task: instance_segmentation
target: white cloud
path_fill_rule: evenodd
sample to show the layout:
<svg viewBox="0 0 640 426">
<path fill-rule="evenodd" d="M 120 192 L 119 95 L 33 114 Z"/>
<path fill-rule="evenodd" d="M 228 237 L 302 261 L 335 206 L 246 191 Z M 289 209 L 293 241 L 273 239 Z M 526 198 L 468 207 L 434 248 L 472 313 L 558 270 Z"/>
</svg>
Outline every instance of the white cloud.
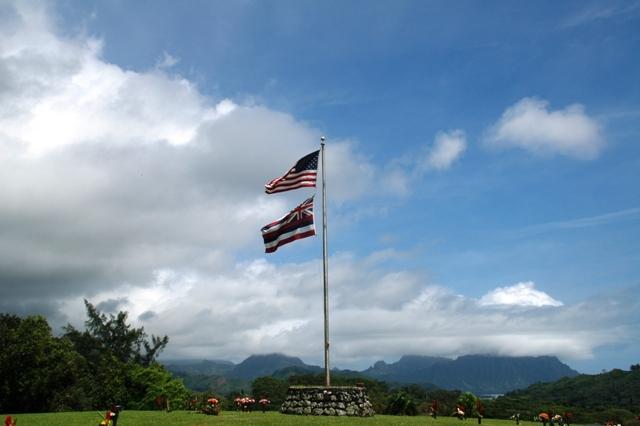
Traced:
<svg viewBox="0 0 640 426">
<path fill-rule="evenodd" d="M 458 129 L 447 132 L 438 132 L 435 138 L 434 144 L 426 157 L 420 167 L 424 169 L 431 169 L 442 170 L 447 169 L 462 155 L 466 148 L 466 136 L 463 130 Z"/>
<path fill-rule="evenodd" d="M 37 156 L 65 146 L 83 143 L 135 144 L 165 142 L 174 145 L 184 144 L 193 140 L 201 124 L 214 120 L 229 112 L 229 108 L 217 108 L 208 106 L 208 100 L 199 95 L 192 83 L 181 78 L 149 73 L 145 74 L 122 70 L 116 66 L 102 62 L 99 58 L 100 52 L 98 43 L 89 42 L 83 45 L 74 44 L 78 53 L 72 70 L 64 70 L 58 75 L 54 74 L 45 79 L 41 75 L 52 66 L 56 66 L 56 51 L 39 52 L 40 60 L 46 61 L 44 69 L 16 69 L 24 78 L 41 81 L 42 93 L 25 96 L 23 92 L 16 95 L 24 106 L 28 97 L 28 105 L 18 113 L 1 114 L 0 124 L 6 137 L 27 146 L 29 154 Z M 12 97 L 5 97 L 0 106 L 0 110 L 8 111 Z M 17 59 L 14 55 L 3 55 L 2 62 L 11 62 Z M 29 55 L 23 51 L 22 56 Z"/>
<path fill-rule="evenodd" d="M 640 206 L 627 209 L 604 213 L 598 215 L 571 219 L 569 220 L 544 223 L 529 226 L 517 231 L 512 234 L 519 237 L 525 237 L 545 232 L 571 229 L 588 228 L 609 225 L 609 224 L 630 219 L 640 215 Z"/>
<path fill-rule="evenodd" d="M 563 303 L 554 299 L 546 293 L 535 289 L 535 284 L 530 281 L 515 284 L 511 286 L 497 288 L 484 295 L 479 301 L 480 305 L 487 306 L 521 306 L 525 307 L 562 306 Z"/>
<path fill-rule="evenodd" d="M 598 21 L 604 21 L 616 18 L 630 19 L 630 17 L 635 15 L 640 7 L 637 3 L 612 3 L 597 3 L 577 12 L 566 19 L 561 26 L 563 28 L 569 28 L 591 24 Z"/>
<path fill-rule="evenodd" d="M 446 132 L 440 131 L 435 135 L 433 143 L 423 145 L 422 152 L 406 154 L 393 160 L 385 167 L 380 179 L 379 187 L 386 193 L 402 196 L 408 196 L 412 191 L 412 186 L 428 172 L 436 170 L 441 171 L 450 168 L 463 154 L 467 146 L 466 136 L 464 130 L 457 129 Z"/>
<path fill-rule="evenodd" d="M 346 254 L 331 257 L 329 281 L 331 346 L 333 366 L 362 368 L 379 359 L 393 360 L 404 354 L 420 354 L 452 357 L 472 353 L 498 354 L 507 356 L 556 355 L 564 359 L 582 359 L 590 357 L 596 348 L 615 342 L 631 342 L 638 338 L 637 319 L 638 295 L 610 295 L 597 300 L 562 306 L 529 283 L 524 283 L 491 292 L 507 294 L 507 301 L 499 298 L 500 308 L 427 283 L 421 274 L 404 271 L 389 271 L 384 265 L 387 258 L 398 254 L 381 252 L 362 259 Z M 185 357 L 232 358 L 236 362 L 253 353 L 281 352 L 301 357 L 308 362 L 321 363 L 323 335 L 322 288 L 322 266 L 320 261 L 277 265 L 265 260 L 254 260 L 217 269 L 215 276 L 166 272 L 156 274 L 148 286 L 104 291 L 94 296 L 93 302 L 120 300 L 125 293 L 128 304 L 118 307 L 127 311 L 150 333 L 169 335 L 171 342 L 164 357 Z M 69 309 L 75 309 L 82 304 L 80 299 L 68 301 Z"/>
<path fill-rule="evenodd" d="M 604 145 L 604 141 L 599 124 L 592 118 L 585 114 L 583 105 L 575 104 L 568 106 L 564 110 L 548 111 L 548 101 L 535 98 L 524 98 L 505 111 L 499 121 L 490 128 L 486 137 L 486 141 L 489 145 L 497 147 L 518 147 L 537 154 L 544 155 L 558 154 L 581 159 L 592 159 L 598 156 Z"/>
<path fill-rule="evenodd" d="M 411 184 L 416 182 L 412 181 L 412 179 L 408 170 L 398 167 L 393 166 L 385 170 L 381 178 L 379 186 L 385 193 L 397 195 L 403 197 L 408 196 L 411 192 Z"/>
<path fill-rule="evenodd" d="M 259 227 L 289 210 L 300 194 L 266 197 L 261 185 L 286 171 L 296 159 L 316 148 L 320 133 L 286 114 L 265 108 L 206 98 L 191 81 L 159 71 L 141 72 L 126 70 L 101 59 L 101 41 L 83 37 L 67 38 L 57 35 L 44 10 L 20 1 L 10 25 L 0 25 L 0 145 L 0 225 L 0 312 L 46 313 L 58 326 L 70 321 L 82 327 L 84 298 L 102 306 L 124 309 L 149 332 L 171 336 L 166 355 L 240 359 L 253 353 L 279 351 L 320 363 L 322 351 L 322 285 L 320 261 L 280 264 L 255 259 L 262 250 Z M 389 269 L 384 260 L 395 254 L 384 251 L 363 259 L 347 254 L 332 257 L 330 265 L 332 354 L 336 364 L 389 358 L 408 353 L 455 355 L 464 353 L 543 354 L 578 357 L 589 355 L 597 346 L 637 336 L 626 315 L 638 311 L 637 304 L 620 309 L 614 303 L 632 303 L 632 299 L 564 307 L 546 306 L 544 313 L 509 305 L 500 310 L 428 283 L 420 273 Z M 337 201 L 353 200 L 371 191 L 381 176 L 351 141 L 329 141 L 327 148 L 327 178 Z M 453 132 L 436 139 L 430 165 L 445 168 L 463 153 L 463 138 Z M 407 185 L 402 177 L 392 181 L 395 187 Z"/>
<path fill-rule="evenodd" d="M 239 105 L 228 99 L 212 100 L 201 94 L 196 85 L 184 78 L 156 70 L 141 72 L 126 70 L 101 58 L 102 41 L 81 36 L 65 37 L 58 35 L 44 8 L 24 1 L 5 7 L 14 16 L 0 28 L 0 160 L 5 167 L 0 167 L 0 228 L 4 230 L 0 248 L 0 298 L 7 306 L 16 303 L 37 305 L 44 298 L 51 302 L 81 292 L 88 296 L 103 288 L 128 284 L 145 286 L 156 270 L 194 271 L 203 275 L 231 262 L 238 252 L 261 253 L 260 227 L 285 213 L 300 200 L 287 195 L 269 198 L 263 194 L 263 183 L 285 172 L 298 157 L 318 148 L 319 132 L 294 119 L 291 115 L 256 106 Z M 367 159 L 360 156 L 349 141 L 333 140 L 327 145 L 328 180 L 334 189 L 332 200 L 344 201 L 362 196 L 375 172 Z"/>
<path fill-rule="evenodd" d="M 340 202 L 357 198 L 372 191 L 375 186 L 373 183 L 376 176 L 375 170 L 367 158 L 362 155 L 355 152 L 355 148 L 352 143 L 344 142 L 332 142 L 326 146 L 326 175 L 328 189 L 330 188 L 332 200 L 336 202 Z"/>
<path fill-rule="evenodd" d="M 164 51 L 163 54 L 162 59 L 159 59 L 156 64 L 156 68 L 161 69 L 171 68 L 180 62 L 180 59 L 175 57 L 168 53 L 169 52 Z"/>
</svg>

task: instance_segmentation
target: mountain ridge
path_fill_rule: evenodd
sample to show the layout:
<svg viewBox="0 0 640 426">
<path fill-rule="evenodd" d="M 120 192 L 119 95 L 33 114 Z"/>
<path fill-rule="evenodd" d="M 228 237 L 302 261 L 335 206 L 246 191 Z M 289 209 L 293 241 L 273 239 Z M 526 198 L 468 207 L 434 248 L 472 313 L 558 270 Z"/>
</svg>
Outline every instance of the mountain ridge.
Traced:
<svg viewBox="0 0 640 426">
<path fill-rule="evenodd" d="M 416 383 L 416 377 L 420 379 L 419 383 L 431 383 L 441 388 L 451 390 L 456 389 L 481 394 L 501 394 L 517 389 L 521 389 L 535 383 L 555 381 L 563 377 L 573 377 L 580 374 L 553 356 L 523 357 L 510 357 L 486 355 L 465 355 L 454 359 L 414 356 L 405 356 L 395 363 L 382 365 L 378 363 L 363 372 L 369 377 L 386 381 L 392 380 L 402 384 Z"/>
<path fill-rule="evenodd" d="M 500 394 L 523 388 L 536 383 L 555 381 L 564 377 L 574 377 L 580 374 L 553 356 L 523 357 L 511 357 L 487 355 L 464 355 L 455 359 L 417 355 L 404 355 L 398 361 L 391 363 L 378 361 L 363 371 L 343 370 L 350 374 L 360 374 L 366 377 L 398 385 L 415 384 L 431 387 L 436 386 L 444 389 L 468 391 L 481 395 Z M 202 375 L 219 376 L 231 379 L 249 381 L 258 377 L 269 376 L 281 377 L 293 374 L 318 373 L 323 368 L 305 363 L 299 358 L 277 353 L 252 355 L 237 364 L 227 361 L 214 361 L 202 360 L 189 364 L 183 360 L 177 363 L 169 360 L 163 362 L 172 373 L 178 373 L 182 377 L 190 375 Z M 339 374 L 342 370 L 334 369 Z"/>
</svg>

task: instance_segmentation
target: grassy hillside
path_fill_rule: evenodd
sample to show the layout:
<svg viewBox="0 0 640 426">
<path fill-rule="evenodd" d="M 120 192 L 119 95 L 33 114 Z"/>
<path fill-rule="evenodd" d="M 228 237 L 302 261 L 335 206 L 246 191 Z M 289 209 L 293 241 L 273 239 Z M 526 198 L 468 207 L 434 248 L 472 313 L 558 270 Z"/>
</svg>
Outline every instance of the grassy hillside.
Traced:
<svg viewBox="0 0 640 426">
<path fill-rule="evenodd" d="M 567 411 L 572 412 L 577 420 L 594 421 L 602 421 L 613 420 L 624 422 L 640 413 L 640 369 L 625 371 L 617 369 L 610 372 L 596 375 L 581 375 L 571 378 L 565 378 L 555 382 L 535 384 L 524 390 L 515 391 L 497 399 L 491 406 L 493 416 L 504 416 L 510 412 L 520 412 L 527 415 L 532 415 L 540 411 L 546 410 L 561 413 Z"/>
<path fill-rule="evenodd" d="M 533 400 L 542 401 L 554 401 L 561 404 L 584 408 L 588 408 L 596 410 L 617 407 L 640 412 L 640 370 L 632 371 L 625 371 L 617 369 L 610 372 L 596 375 L 582 375 L 572 378 L 565 378 L 555 382 L 532 385 L 525 390 L 514 392 L 508 395 L 520 396 L 525 395 Z"/>
</svg>

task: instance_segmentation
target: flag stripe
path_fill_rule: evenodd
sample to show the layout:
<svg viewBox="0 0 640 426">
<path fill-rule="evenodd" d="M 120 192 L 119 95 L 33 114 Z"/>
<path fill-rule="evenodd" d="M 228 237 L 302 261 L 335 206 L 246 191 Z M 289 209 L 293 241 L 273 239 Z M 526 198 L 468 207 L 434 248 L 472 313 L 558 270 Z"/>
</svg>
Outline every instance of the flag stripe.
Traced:
<svg viewBox="0 0 640 426">
<path fill-rule="evenodd" d="M 296 240 L 316 235 L 315 231 L 313 211 L 313 196 L 312 196 L 281 218 L 264 226 L 261 230 L 265 246 L 265 252 L 270 253 L 274 252 L 281 246 Z"/>
<path fill-rule="evenodd" d="M 314 224 L 312 224 L 307 227 L 297 229 L 289 233 L 280 235 L 277 240 L 270 243 L 265 243 L 265 252 L 268 253 L 275 252 L 277 248 L 288 243 L 311 236 L 316 236 Z"/>
<path fill-rule="evenodd" d="M 280 235 L 289 233 L 300 227 L 305 227 L 309 225 L 314 225 L 313 217 L 311 217 L 289 223 L 280 224 L 268 229 L 263 229 L 263 238 L 266 243 L 277 239 Z"/>
<path fill-rule="evenodd" d="M 306 182 L 309 182 L 315 184 L 317 173 L 316 171 L 307 171 L 300 173 L 292 173 L 287 176 L 285 180 L 284 177 L 275 179 L 264 186 L 271 191 L 278 189 L 279 186 L 288 185 L 294 185 Z"/>
<path fill-rule="evenodd" d="M 276 188 L 278 189 L 269 190 L 265 190 L 266 194 L 271 194 L 288 191 L 291 190 L 306 187 L 316 187 L 316 183 L 315 179 L 312 181 L 307 181 L 303 182 L 293 185 L 280 185 Z"/>
<path fill-rule="evenodd" d="M 311 153 L 298 160 L 296 163 L 285 175 L 272 180 L 265 185 L 265 193 L 270 194 L 287 191 L 304 187 L 316 187 L 319 150 Z"/>
<path fill-rule="evenodd" d="M 305 186 L 315 187 L 316 185 L 317 171 L 306 171 L 302 173 L 292 173 L 290 172 L 286 175 L 280 178 L 274 180 L 265 185 L 265 192 L 270 193 L 283 192 L 289 190 Z"/>
</svg>

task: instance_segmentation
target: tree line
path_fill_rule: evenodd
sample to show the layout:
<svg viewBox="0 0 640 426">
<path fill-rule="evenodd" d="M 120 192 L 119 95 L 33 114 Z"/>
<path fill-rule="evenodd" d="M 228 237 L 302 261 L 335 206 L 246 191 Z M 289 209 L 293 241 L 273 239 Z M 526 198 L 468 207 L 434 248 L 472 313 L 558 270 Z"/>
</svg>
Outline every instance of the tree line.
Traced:
<svg viewBox="0 0 640 426">
<path fill-rule="evenodd" d="M 38 315 L 23 318 L 9 314 L 0 314 L 0 412 L 47 412 L 77 410 L 102 409 L 118 404 L 133 409 L 150 409 L 160 403 L 167 409 L 173 401 L 181 407 L 191 394 L 180 380 L 176 379 L 155 360 L 168 343 L 168 336 L 148 336 L 142 328 L 135 328 L 128 324 L 126 311 L 108 316 L 98 311 L 92 304 L 85 300 L 87 318 L 84 332 L 68 324 L 61 336 L 55 336 L 46 319 Z"/>
<path fill-rule="evenodd" d="M 376 413 L 398 415 L 426 415 L 451 416 L 458 406 L 463 407 L 466 417 L 482 417 L 507 419 L 517 415 L 524 420 L 532 420 L 543 412 L 565 416 L 572 423 L 586 424 L 596 422 L 602 424 L 610 422 L 627 426 L 640 426 L 640 365 L 635 364 L 627 371 L 616 369 L 606 373 L 594 375 L 582 375 L 549 383 L 539 383 L 522 390 L 515 391 L 494 399 L 483 399 L 469 392 L 456 390 L 426 389 L 418 385 L 394 386 L 384 382 L 350 374 L 332 374 L 332 383 L 337 386 L 344 386 L 360 384 L 365 386 Z M 288 387 L 294 385 L 323 385 L 324 374 L 293 374 L 287 377 L 262 377 L 253 381 L 252 390 L 254 396 L 268 395 L 273 403 L 274 409 L 278 409 L 286 396 Z M 239 392 L 228 392 L 230 396 Z"/>
<path fill-rule="evenodd" d="M 220 396 L 213 388 L 209 392 L 193 393 L 156 360 L 169 341 L 167 336 L 148 336 L 142 328 L 135 328 L 127 323 L 127 312 L 106 316 L 85 300 L 87 319 L 83 331 L 67 324 L 61 336 L 54 336 L 46 318 L 37 315 L 24 318 L 8 314 L 0 314 L 0 412 L 11 413 L 104 409 L 117 404 L 129 409 L 198 409 L 211 395 L 220 398 L 223 409 L 235 409 L 233 401 L 237 396 L 250 394 L 256 398 L 267 397 L 271 402 L 270 408 L 278 410 L 292 385 L 324 385 L 324 374 L 293 372 L 285 376 L 255 378 L 249 390 L 237 389 Z M 332 376 L 334 386 L 365 385 L 376 413 L 404 415 L 452 415 L 457 406 L 463 407 L 467 417 L 508 418 L 518 413 L 522 419 L 531 419 L 541 412 L 562 414 L 570 412 L 575 423 L 613 422 L 629 426 L 640 426 L 640 363 L 630 366 L 630 371 L 617 370 L 597 375 L 582 375 L 553 382 L 533 385 L 526 389 L 513 392 L 493 400 L 483 400 L 470 393 L 455 390 L 427 389 L 417 385 L 399 386 L 349 373 L 336 374 Z"/>
<path fill-rule="evenodd" d="M 235 409 L 234 400 L 239 395 L 252 394 L 255 398 L 267 397 L 271 401 L 270 408 L 278 410 L 285 398 L 290 385 L 322 385 L 325 377 L 320 374 L 294 374 L 286 378 L 262 377 L 254 380 L 249 391 L 239 389 L 218 396 L 213 391 L 196 393 L 187 389 L 181 378 L 176 378 L 157 361 L 157 357 L 168 344 L 168 336 L 148 336 L 142 328 L 135 328 L 127 323 L 128 314 L 124 312 L 106 315 L 85 299 L 87 317 L 84 330 L 78 330 L 70 324 L 64 327 L 62 335 L 56 337 L 46 319 L 38 314 L 23 318 L 9 314 L 0 314 L 0 412 L 10 413 L 63 411 L 105 409 L 117 404 L 129 409 L 201 409 L 208 397 L 219 396 L 224 409 Z M 341 386 L 360 384 L 365 386 L 375 410 L 379 413 L 414 415 L 427 412 L 426 401 L 430 398 L 438 399 L 443 412 L 453 408 L 461 393 L 456 391 L 437 391 L 430 395 L 417 385 L 394 389 L 384 382 L 356 376 L 334 376 L 334 385 Z"/>
<path fill-rule="evenodd" d="M 617 424 L 640 426 L 640 421 L 637 417 L 640 413 L 640 365 L 636 364 L 631 366 L 629 371 L 617 369 L 605 373 L 593 375 L 581 375 L 571 378 L 565 378 L 549 383 L 540 383 L 532 385 L 526 389 L 514 391 L 495 400 L 490 407 L 489 413 L 496 416 L 517 411 L 526 416 L 532 416 L 541 411 L 545 411 L 558 413 L 571 412 L 577 423 L 605 423 L 611 421 Z"/>
</svg>

